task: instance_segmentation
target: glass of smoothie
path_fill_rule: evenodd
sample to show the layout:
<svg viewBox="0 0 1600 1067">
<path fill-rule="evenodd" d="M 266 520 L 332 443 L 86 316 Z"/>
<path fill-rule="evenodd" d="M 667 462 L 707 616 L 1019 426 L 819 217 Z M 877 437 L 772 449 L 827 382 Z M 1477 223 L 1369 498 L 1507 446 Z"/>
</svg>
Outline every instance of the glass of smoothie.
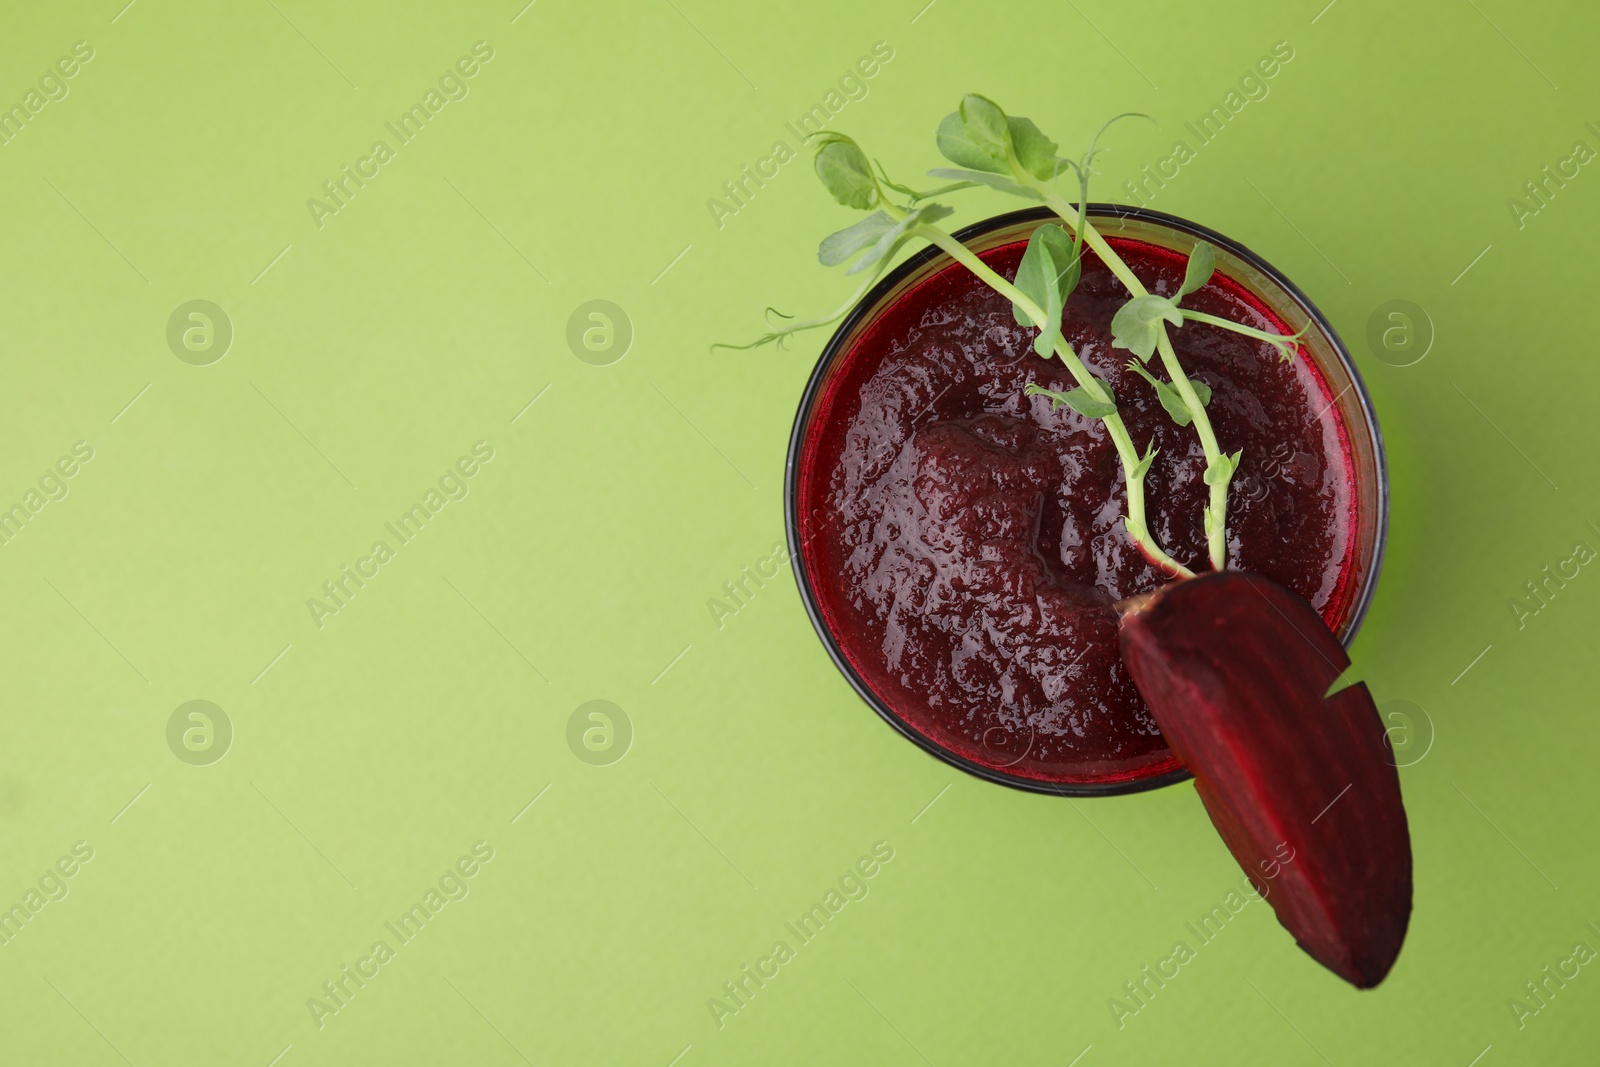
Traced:
<svg viewBox="0 0 1600 1067">
<path fill-rule="evenodd" d="M 982 778 L 1023 789 L 1069 795 L 1123 793 L 1187 779 L 1167 746 L 1118 655 L 1118 601 L 1157 588 L 1167 579 L 1135 549 L 1122 527 L 1126 498 L 1116 455 L 1100 423 L 1023 391 L 1030 381 L 1056 391 L 1074 386 L 1062 363 L 1033 355 L 1033 328 L 1017 325 L 1008 301 L 937 249 L 928 248 L 889 273 L 841 323 L 820 358 L 800 403 L 788 453 L 785 506 L 791 560 L 808 613 L 830 657 L 861 697 L 890 725 L 933 755 Z M 1374 592 L 1386 535 L 1388 492 L 1382 438 L 1365 388 L 1344 344 L 1318 309 L 1283 275 L 1242 245 L 1195 224 L 1151 210 L 1100 204 L 1089 207 L 1096 226 L 1153 293 L 1174 294 L 1197 241 L 1215 246 L 1217 273 L 1184 306 L 1285 335 L 1310 326 L 1290 362 L 1263 342 L 1194 322 L 1170 332 L 1184 368 L 1212 390 L 1207 409 L 1224 452 L 1244 451 L 1230 491 L 1227 544 L 1232 565 L 1269 577 L 1305 598 L 1348 645 Z M 1087 248 L 1081 281 L 1067 303 L 1065 336 L 1092 372 L 1111 386 L 1135 444 L 1159 449 L 1146 481 L 1148 524 L 1158 543 L 1197 573 L 1209 569 L 1201 520 L 1205 461 L 1192 429 L 1174 424 L 1149 385 L 1126 367 L 1130 353 L 1111 346 L 1110 319 L 1128 293 Z M 1054 217 L 1042 207 L 993 217 L 955 235 L 997 272 L 1012 278 L 1034 228 Z"/>
</svg>

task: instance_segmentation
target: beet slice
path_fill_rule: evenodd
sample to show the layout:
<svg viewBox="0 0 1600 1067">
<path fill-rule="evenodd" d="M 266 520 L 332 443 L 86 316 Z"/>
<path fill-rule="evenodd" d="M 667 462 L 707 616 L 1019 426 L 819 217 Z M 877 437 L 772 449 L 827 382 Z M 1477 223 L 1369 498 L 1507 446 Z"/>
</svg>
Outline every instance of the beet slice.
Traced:
<svg viewBox="0 0 1600 1067">
<path fill-rule="evenodd" d="M 1309 603 L 1263 576 L 1226 571 L 1176 583 L 1126 608 L 1120 629 L 1123 658 L 1174 754 L 1194 776 L 1197 791 L 1226 845 L 1300 946 L 1316 960 L 1361 989 L 1375 986 L 1386 976 L 1400 951 L 1412 907 L 1412 860 L 1406 815 L 1380 716 L 1364 684 L 1357 683 L 1326 699 L 1323 694 L 1351 662 L 1339 642 Z"/>
</svg>

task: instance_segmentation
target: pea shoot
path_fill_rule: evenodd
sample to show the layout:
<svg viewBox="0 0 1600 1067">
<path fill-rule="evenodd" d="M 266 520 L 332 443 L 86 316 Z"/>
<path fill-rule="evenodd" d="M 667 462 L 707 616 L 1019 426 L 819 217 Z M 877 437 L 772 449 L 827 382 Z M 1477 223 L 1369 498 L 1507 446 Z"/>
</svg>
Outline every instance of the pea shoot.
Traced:
<svg viewBox="0 0 1600 1067">
<path fill-rule="evenodd" d="M 1215 249 L 1201 241 L 1191 251 L 1182 285 L 1171 298 L 1150 292 L 1088 218 L 1088 189 L 1101 134 L 1118 120 L 1145 116 L 1128 113 L 1107 121 L 1078 160 L 1060 157 L 1059 147 L 1028 118 L 1008 115 L 989 98 L 971 93 L 939 124 L 936 140 L 939 151 L 954 166 L 931 169 L 928 174 L 949 183 L 925 193 L 893 181 L 850 137 L 832 131 L 814 137 L 816 173 L 838 204 L 869 213 L 859 221 L 822 239 L 818 261 L 864 278 L 838 310 L 803 322 L 767 308 L 768 332 L 748 344 L 714 346 L 747 349 L 771 343 L 781 347 L 795 333 L 834 323 L 853 308 L 906 246 L 921 242 L 938 247 L 1011 303 L 1016 323 L 1036 329 L 1033 351 L 1042 358 L 1058 357 L 1078 386 L 1061 392 L 1028 383 L 1024 395 L 1046 397 L 1054 410 L 1063 406 L 1103 423 L 1117 453 L 1125 482 L 1127 505 L 1124 526 L 1131 540 L 1150 562 L 1174 577 L 1193 577 L 1193 572 L 1160 547 L 1146 525 L 1144 480 L 1157 455 L 1153 444 L 1140 452 L 1127 431 L 1110 384 L 1092 375 L 1061 332 L 1067 301 L 1080 281 L 1083 250 L 1086 244 L 1127 290 L 1130 298 L 1113 315 L 1112 346 L 1130 351 L 1129 369 L 1151 386 L 1163 408 L 1178 426 L 1192 425 L 1204 451 L 1209 495 L 1203 518 L 1212 569 L 1225 570 L 1228 487 L 1243 455 L 1223 453 L 1206 412 L 1211 389 L 1186 375 L 1167 331 L 1191 323 L 1229 330 L 1273 345 L 1285 360 L 1293 357 L 1300 334 L 1285 337 L 1181 306 L 1184 298 L 1204 287 L 1215 271 Z M 954 212 L 933 198 L 982 185 L 1045 205 L 1061 219 L 1035 228 L 1013 279 L 1005 279 L 938 224 Z M 1068 172 L 1077 179 L 1077 202 L 1067 199 L 1052 183 Z M 1165 382 L 1146 368 L 1152 356 L 1158 356 Z"/>
</svg>

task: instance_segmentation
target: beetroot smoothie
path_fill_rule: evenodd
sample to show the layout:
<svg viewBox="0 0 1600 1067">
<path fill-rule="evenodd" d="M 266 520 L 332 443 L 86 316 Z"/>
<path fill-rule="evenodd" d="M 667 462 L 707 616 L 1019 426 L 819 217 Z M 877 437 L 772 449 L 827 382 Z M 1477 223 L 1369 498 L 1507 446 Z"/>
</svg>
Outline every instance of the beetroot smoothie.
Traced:
<svg viewBox="0 0 1600 1067">
<path fill-rule="evenodd" d="M 1028 382 L 1063 391 L 1075 385 L 1061 363 L 1032 354 L 1033 330 L 1016 325 L 1009 302 L 954 263 L 903 294 L 858 335 L 814 402 L 795 473 L 794 529 L 818 616 L 861 681 L 906 727 L 939 748 L 979 766 L 1032 782 L 1067 786 L 1138 782 L 1180 770 L 1119 658 L 1116 601 L 1162 585 L 1163 575 L 1143 559 L 1122 528 L 1126 494 L 1117 456 L 1101 423 L 1022 392 Z M 1269 344 L 1191 322 L 1170 334 L 1188 375 L 1212 387 L 1209 414 L 1223 450 L 1245 453 L 1229 495 L 1228 546 L 1231 566 L 1268 576 L 1307 599 L 1333 627 L 1347 616 L 1354 596 L 1355 488 L 1350 444 L 1327 384 L 1308 359 L 1283 362 Z M 1202 526 L 1205 461 L 1192 427 L 1175 426 L 1148 384 L 1123 367 L 1131 353 L 1110 347 L 1110 319 L 1128 293 L 1087 250 L 1081 282 L 1067 304 L 1065 336 L 1091 371 L 1111 385 L 1135 446 L 1160 449 L 1145 482 L 1150 533 L 1176 558 L 1197 572 L 1209 569 Z M 1220 272 L 1184 306 L 1270 331 L 1295 332 L 1245 289 Z M 1184 278 L 1185 257 L 1153 244 L 1108 238 L 1150 291 L 1171 296 Z M 981 253 L 990 267 L 1011 278 L 1026 247 L 1023 240 Z"/>
</svg>

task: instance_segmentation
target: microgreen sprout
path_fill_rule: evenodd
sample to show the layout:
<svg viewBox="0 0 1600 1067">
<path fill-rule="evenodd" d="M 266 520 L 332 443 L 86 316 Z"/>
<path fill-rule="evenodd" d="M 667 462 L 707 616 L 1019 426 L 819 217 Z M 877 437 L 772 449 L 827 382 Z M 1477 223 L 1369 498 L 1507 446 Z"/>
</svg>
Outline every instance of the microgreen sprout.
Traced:
<svg viewBox="0 0 1600 1067">
<path fill-rule="evenodd" d="M 1203 241 L 1191 251 L 1183 284 L 1172 298 L 1150 292 L 1088 219 L 1088 187 L 1101 135 L 1113 122 L 1139 114 L 1117 115 L 1101 127 L 1080 160 L 1060 157 L 1058 146 L 1029 119 L 1008 115 L 990 99 L 972 93 L 938 125 L 938 150 L 956 167 L 930 169 L 929 175 L 951 183 L 925 193 L 896 182 L 849 137 L 831 131 L 813 137 L 816 173 L 837 203 L 870 214 L 823 239 L 817 253 L 823 266 L 848 265 L 846 274 L 865 274 L 863 282 L 840 308 L 825 316 L 798 322 L 768 308 L 769 332 L 749 344 L 713 346 L 746 349 L 784 341 L 795 333 L 835 322 L 849 312 L 908 243 L 925 242 L 942 250 L 1011 303 L 1016 323 L 1038 330 L 1032 345 L 1037 356 L 1059 357 L 1078 387 L 1058 392 L 1030 382 L 1023 392 L 1103 423 L 1120 459 L 1127 493 L 1126 532 L 1147 559 L 1171 575 L 1188 578 L 1193 572 L 1168 554 L 1150 535 L 1145 519 L 1144 479 L 1157 455 L 1153 444 L 1139 452 L 1127 431 L 1110 385 L 1091 374 L 1061 333 L 1066 302 L 1079 282 L 1085 243 L 1131 294 L 1112 321 L 1113 344 L 1132 353 L 1128 368 L 1151 385 L 1163 407 L 1179 426 L 1193 425 L 1207 460 L 1204 480 L 1210 489 L 1203 520 L 1212 567 L 1225 569 L 1227 490 L 1243 454 L 1222 452 L 1206 412 L 1212 391 L 1205 383 L 1188 378 L 1167 333 L 1191 321 L 1226 329 L 1272 344 L 1286 360 L 1302 333 L 1284 337 L 1180 306 L 1182 299 L 1207 284 L 1215 270 L 1215 251 Z M 1034 230 L 1013 280 L 1004 278 L 937 224 L 953 212 L 931 198 L 982 185 L 1049 206 L 1067 227 L 1046 222 Z M 1079 202 L 1072 204 L 1050 183 L 1069 171 L 1078 179 Z M 1168 380 L 1159 379 L 1143 365 L 1157 353 Z"/>
<path fill-rule="evenodd" d="M 1226 567 L 1225 521 L 1228 483 L 1237 464 L 1222 453 L 1201 401 L 1180 364 L 1167 333 L 1167 326 L 1181 327 L 1184 319 L 1175 302 L 1151 293 L 1087 218 L 1087 186 L 1103 126 L 1081 161 L 1073 162 L 1056 157 L 1057 147 L 1030 120 L 1006 115 L 992 100 L 972 93 L 940 125 L 938 146 L 947 159 L 964 169 L 959 174 L 942 168 L 929 172 L 936 177 L 960 177 L 1045 203 L 1087 243 L 1130 293 L 1130 301 L 1113 320 L 1113 343 L 1144 359 L 1158 351 L 1173 389 L 1186 407 L 1206 457 L 1210 497 L 1204 516 L 1210 560 L 1215 570 Z M 1080 201 L 1075 207 L 1048 183 L 1068 169 L 1079 177 Z M 1195 264 L 1190 276 L 1200 272 L 1203 262 Z M 1196 289 L 1211 273 L 1206 269 Z"/>
</svg>

